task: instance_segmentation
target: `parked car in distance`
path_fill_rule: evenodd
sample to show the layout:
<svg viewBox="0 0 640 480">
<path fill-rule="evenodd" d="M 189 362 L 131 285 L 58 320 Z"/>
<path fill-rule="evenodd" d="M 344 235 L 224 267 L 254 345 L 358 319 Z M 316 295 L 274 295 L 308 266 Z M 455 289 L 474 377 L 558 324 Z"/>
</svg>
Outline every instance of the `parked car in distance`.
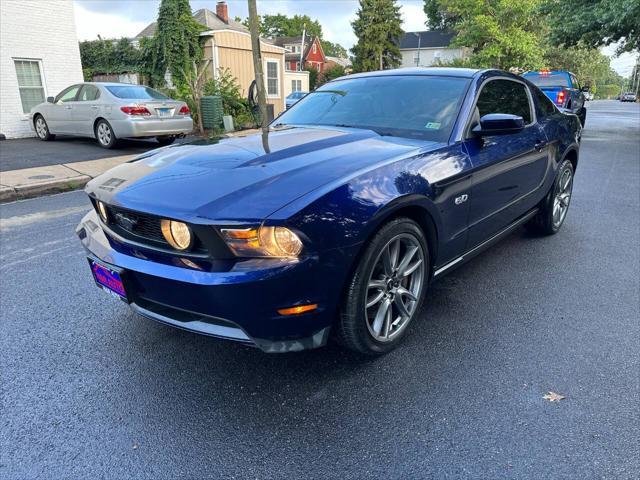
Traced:
<svg viewBox="0 0 640 480">
<path fill-rule="evenodd" d="M 586 91 L 584 92 L 585 100 L 588 101 L 592 101 L 594 98 L 594 94 L 591 92 Z"/>
<path fill-rule="evenodd" d="M 308 92 L 296 91 L 295 92 L 291 92 L 285 99 L 285 105 L 286 109 L 290 108 L 292 106 L 305 96 L 309 93 Z"/>
<path fill-rule="evenodd" d="M 635 93 L 631 92 L 626 92 L 622 94 L 621 94 L 619 98 L 621 102 L 635 102 L 637 101 L 637 97 Z"/>
<path fill-rule="evenodd" d="M 32 124 L 38 138 L 44 141 L 52 140 L 59 134 L 96 138 L 102 148 L 113 148 L 119 139 L 132 137 L 137 138 L 155 137 L 161 145 L 171 144 L 177 136 L 189 133 L 193 130 L 193 123 L 189 109 L 186 103 L 174 100 L 158 91 L 146 86 L 115 83 L 100 83 L 96 82 L 72 85 L 61 92 L 55 97 L 48 97 L 47 101 L 33 107 L 30 113 Z"/>
<path fill-rule="evenodd" d="M 585 94 L 589 89 L 580 85 L 576 77 L 573 73 L 565 71 L 557 71 L 544 70 L 537 72 L 527 72 L 522 76 L 540 88 L 545 94 L 554 104 L 563 109 L 578 116 L 583 127 L 586 121 Z"/>
<path fill-rule="evenodd" d="M 504 71 L 443 68 L 408 68 L 351 75 L 326 83 L 279 116 L 264 134 L 225 139 L 214 145 L 181 145 L 151 151 L 90 181 L 85 189 L 94 207 L 81 221 L 76 230 L 88 256 L 95 283 L 112 295 L 127 302 L 137 313 L 171 326 L 256 346 L 266 352 L 284 352 L 320 347 L 333 335 L 346 347 L 367 354 L 383 354 L 397 346 L 418 314 L 429 284 L 523 225 L 542 234 L 556 234 L 562 227 L 570 204 L 582 130 L 578 117 L 561 113 L 537 87 L 522 78 Z"/>
</svg>

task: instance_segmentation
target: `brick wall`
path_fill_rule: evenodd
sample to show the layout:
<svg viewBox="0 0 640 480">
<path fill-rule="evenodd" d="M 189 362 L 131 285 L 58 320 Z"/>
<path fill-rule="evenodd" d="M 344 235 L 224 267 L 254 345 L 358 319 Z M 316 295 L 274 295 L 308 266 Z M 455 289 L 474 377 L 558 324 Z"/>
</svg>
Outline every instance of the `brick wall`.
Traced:
<svg viewBox="0 0 640 480">
<path fill-rule="evenodd" d="M 77 37 L 76 32 L 72 0 L 41 0 L 35 1 L 13 0 L 0 0 L 0 132 L 11 138 L 33 136 L 27 115 L 23 114 L 14 62 L 15 58 L 40 60 L 41 72 L 44 82 L 45 96 L 54 96 L 66 87 L 83 81 L 82 71 Z"/>
</svg>

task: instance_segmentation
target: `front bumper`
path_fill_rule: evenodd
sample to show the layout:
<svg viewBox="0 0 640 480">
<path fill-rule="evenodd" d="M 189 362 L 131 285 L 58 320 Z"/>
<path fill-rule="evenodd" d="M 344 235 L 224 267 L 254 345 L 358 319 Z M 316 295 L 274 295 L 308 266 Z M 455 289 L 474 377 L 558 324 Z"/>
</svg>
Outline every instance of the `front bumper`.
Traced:
<svg viewBox="0 0 640 480">
<path fill-rule="evenodd" d="M 104 264 L 124 269 L 125 288 L 133 309 L 141 315 L 172 326 L 198 333 L 253 345 L 267 352 L 288 352 L 320 347 L 327 342 L 331 325 L 336 315 L 343 285 L 348 269 L 346 258 L 355 253 L 338 249 L 324 253 L 322 263 L 316 255 L 294 260 L 286 259 L 209 260 L 203 261 L 191 260 L 126 244 L 110 233 L 106 233 L 95 211 L 90 211 L 75 229 L 89 256 Z M 281 316 L 276 310 L 296 305 L 318 303 L 318 310 L 294 316 Z"/>
<path fill-rule="evenodd" d="M 118 120 L 109 120 L 117 138 L 138 137 L 146 137 L 187 134 L 193 131 L 193 120 L 189 115 L 181 118 L 154 119 L 150 119 L 143 117 L 135 117 Z"/>
</svg>

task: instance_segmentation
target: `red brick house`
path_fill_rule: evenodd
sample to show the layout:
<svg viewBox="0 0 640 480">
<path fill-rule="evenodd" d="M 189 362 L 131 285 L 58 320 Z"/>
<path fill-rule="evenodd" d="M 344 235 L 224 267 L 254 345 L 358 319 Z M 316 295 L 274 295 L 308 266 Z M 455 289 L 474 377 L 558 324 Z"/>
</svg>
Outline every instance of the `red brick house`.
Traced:
<svg viewBox="0 0 640 480">
<path fill-rule="evenodd" d="M 277 37 L 271 40 L 274 45 L 285 48 L 285 67 L 287 70 L 294 71 L 302 70 L 306 67 L 311 67 L 321 72 L 325 70 L 327 66 L 327 58 L 324 53 L 320 41 L 318 37 L 305 37 L 304 46 L 302 43 L 302 36 L 297 37 Z M 301 65 L 301 57 L 302 59 L 302 68 Z"/>
</svg>

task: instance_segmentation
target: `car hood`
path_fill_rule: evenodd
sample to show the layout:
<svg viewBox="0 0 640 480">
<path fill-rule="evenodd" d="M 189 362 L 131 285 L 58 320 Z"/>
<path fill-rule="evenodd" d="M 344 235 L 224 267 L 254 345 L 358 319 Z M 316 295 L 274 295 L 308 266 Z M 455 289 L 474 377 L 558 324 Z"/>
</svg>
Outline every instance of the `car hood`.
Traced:
<svg viewBox="0 0 640 480">
<path fill-rule="evenodd" d="M 242 138 L 225 139 L 214 145 L 186 144 L 162 148 L 142 155 L 132 162 L 120 165 L 89 182 L 86 189 L 89 194 L 108 203 L 130 209 L 198 223 L 212 221 L 261 221 L 290 202 L 323 185 L 396 158 L 404 158 L 440 145 L 434 142 L 381 136 L 369 130 L 330 128 L 307 128 L 295 127 L 271 132 L 267 135 L 256 134 Z"/>
</svg>

